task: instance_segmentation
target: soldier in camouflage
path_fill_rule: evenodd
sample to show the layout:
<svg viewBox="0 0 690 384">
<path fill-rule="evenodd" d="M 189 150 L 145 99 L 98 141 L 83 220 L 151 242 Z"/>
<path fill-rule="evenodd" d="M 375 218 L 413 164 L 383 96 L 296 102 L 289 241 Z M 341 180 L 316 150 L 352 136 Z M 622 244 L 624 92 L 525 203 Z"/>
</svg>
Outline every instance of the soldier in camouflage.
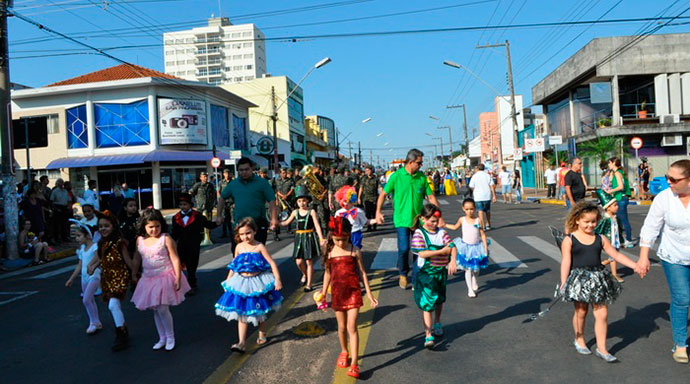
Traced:
<svg viewBox="0 0 690 384">
<path fill-rule="evenodd" d="M 194 200 L 196 209 L 203 214 L 209 221 L 213 220 L 213 209 L 215 208 L 217 201 L 217 193 L 214 185 L 208 181 L 208 172 L 201 172 L 199 182 L 195 183 L 189 191 L 189 193 Z M 210 229 L 205 228 L 206 239 L 210 239 Z"/>
<path fill-rule="evenodd" d="M 380 187 L 378 178 L 373 171 L 373 165 L 368 164 L 365 168 L 365 174 L 361 176 L 358 192 L 358 203 L 362 206 L 363 204 L 367 219 L 372 219 L 376 217 L 376 202 L 378 198 Z M 367 231 L 376 230 L 376 224 L 372 225 L 368 224 Z"/>
<path fill-rule="evenodd" d="M 224 208 L 223 237 L 227 237 L 229 234 L 231 241 L 234 245 L 233 214 L 234 202 L 231 196 L 230 198 L 226 199 Z M 216 195 L 220 196 L 220 192 L 232 181 L 233 177 L 229 169 L 223 169 L 223 178 L 219 182 L 219 189 Z"/>
<path fill-rule="evenodd" d="M 276 196 L 286 204 L 289 213 L 294 207 L 295 183 L 293 179 L 288 176 L 288 170 L 282 168 L 280 171 L 280 178 L 275 180 L 275 186 Z M 283 207 L 280 202 L 278 206 L 279 211 L 283 211 Z M 280 234 L 280 227 L 276 229 L 276 236 Z M 290 233 L 290 229 L 288 226 L 288 233 Z"/>
<path fill-rule="evenodd" d="M 328 204 L 328 193 L 327 188 L 328 184 L 323 175 L 322 167 L 315 163 L 312 167 L 313 174 L 316 178 L 326 190 L 321 196 L 315 196 L 309 188 L 308 189 L 312 197 L 311 205 L 317 214 L 322 230 L 325 236 L 328 226 L 330 215 L 330 210 Z M 307 187 L 307 178 L 302 177 L 297 184 L 297 186 L 303 185 Z"/>
<path fill-rule="evenodd" d="M 346 169 L 345 166 L 341 166 L 336 169 L 335 175 L 332 176 L 330 181 L 328 185 L 328 198 L 329 206 L 330 210 L 334 211 L 339 208 L 336 203 L 334 195 L 339 189 L 346 185 L 353 186 L 353 180 L 349 177 L 344 174 Z"/>
</svg>

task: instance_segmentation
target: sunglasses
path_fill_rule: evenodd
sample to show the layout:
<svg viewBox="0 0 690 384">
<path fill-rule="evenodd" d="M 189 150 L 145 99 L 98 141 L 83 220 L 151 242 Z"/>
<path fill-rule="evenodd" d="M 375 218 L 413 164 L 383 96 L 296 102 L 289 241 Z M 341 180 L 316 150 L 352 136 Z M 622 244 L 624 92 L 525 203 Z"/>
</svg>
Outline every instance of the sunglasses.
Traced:
<svg viewBox="0 0 690 384">
<path fill-rule="evenodd" d="M 675 184 L 679 182 L 687 179 L 690 178 L 690 177 L 687 177 L 676 179 L 668 175 L 665 175 L 666 179 L 667 179 L 668 183 L 673 184 Z"/>
<path fill-rule="evenodd" d="M 423 161 L 416 161 L 415 163 L 421 166 L 422 164 L 423 166 Z"/>
</svg>

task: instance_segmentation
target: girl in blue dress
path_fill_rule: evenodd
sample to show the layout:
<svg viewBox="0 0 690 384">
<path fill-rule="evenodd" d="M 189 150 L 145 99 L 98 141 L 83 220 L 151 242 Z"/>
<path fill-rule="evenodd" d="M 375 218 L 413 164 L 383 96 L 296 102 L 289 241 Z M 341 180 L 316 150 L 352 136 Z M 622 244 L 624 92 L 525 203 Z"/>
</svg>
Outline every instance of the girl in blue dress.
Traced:
<svg viewBox="0 0 690 384">
<path fill-rule="evenodd" d="M 269 312 L 279 308 L 283 299 L 279 291 L 283 288 L 277 265 L 268 252 L 265 246 L 253 238 L 257 231 L 257 226 L 254 220 L 248 217 L 241 220 L 235 228 L 237 245 L 235 249 L 235 258 L 228 266 L 229 272 L 227 278 L 221 284 L 225 292 L 215 305 L 217 315 L 229 320 L 238 320 L 238 343 L 231 345 L 231 350 L 242 353 L 246 350 L 246 336 L 249 322 L 260 329 L 257 344 L 261 345 L 267 342 L 264 323 Z"/>
</svg>

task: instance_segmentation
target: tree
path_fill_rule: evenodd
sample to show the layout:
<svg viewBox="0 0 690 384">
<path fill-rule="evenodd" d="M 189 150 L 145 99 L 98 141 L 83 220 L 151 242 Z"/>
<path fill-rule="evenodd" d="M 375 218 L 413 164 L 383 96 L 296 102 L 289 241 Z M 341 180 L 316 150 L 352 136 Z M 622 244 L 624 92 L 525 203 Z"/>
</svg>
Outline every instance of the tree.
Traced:
<svg viewBox="0 0 690 384">
<path fill-rule="evenodd" d="M 598 137 L 597 139 L 585 142 L 579 145 L 578 152 L 583 156 L 593 158 L 599 162 L 599 166 L 603 161 L 605 163 L 609 157 L 617 154 L 622 142 L 622 137 L 609 136 L 611 137 Z M 598 166 L 595 166 L 595 179 L 598 179 Z"/>
</svg>

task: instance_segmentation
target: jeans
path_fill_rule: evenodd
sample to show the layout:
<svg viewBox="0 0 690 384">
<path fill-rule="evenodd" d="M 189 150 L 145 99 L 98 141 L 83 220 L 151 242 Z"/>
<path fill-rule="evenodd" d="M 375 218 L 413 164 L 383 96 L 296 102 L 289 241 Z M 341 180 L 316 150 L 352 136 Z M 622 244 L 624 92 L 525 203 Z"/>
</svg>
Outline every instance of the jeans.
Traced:
<svg viewBox="0 0 690 384">
<path fill-rule="evenodd" d="M 686 265 L 668 263 L 663 260 L 661 262 L 665 273 L 671 296 L 670 313 L 673 341 L 676 346 L 683 347 L 687 347 L 688 314 L 688 310 L 690 306 L 690 266 Z"/>
<path fill-rule="evenodd" d="M 556 197 L 556 185 L 555 183 L 553 184 L 547 184 L 548 189 L 547 194 L 547 198 L 551 198 Z"/>
<path fill-rule="evenodd" d="M 522 187 L 518 186 L 516 188 L 515 186 L 516 200 L 517 202 L 521 202 L 522 200 L 522 195 L 521 188 Z"/>
<path fill-rule="evenodd" d="M 398 256 L 397 267 L 401 276 L 407 276 L 410 269 L 409 262 L 410 243 L 411 239 L 412 232 L 410 228 L 404 227 L 396 227 L 397 236 Z"/>
<path fill-rule="evenodd" d="M 631 227 L 628 216 L 628 208 L 627 210 L 629 200 L 627 196 L 623 196 L 618 203 L 619 208 L 616 216 L 620 219 L 622 227 L 623 227 L 626 241 L 631 241 L 631 231 L 632 233 Z"/>
</svg>

